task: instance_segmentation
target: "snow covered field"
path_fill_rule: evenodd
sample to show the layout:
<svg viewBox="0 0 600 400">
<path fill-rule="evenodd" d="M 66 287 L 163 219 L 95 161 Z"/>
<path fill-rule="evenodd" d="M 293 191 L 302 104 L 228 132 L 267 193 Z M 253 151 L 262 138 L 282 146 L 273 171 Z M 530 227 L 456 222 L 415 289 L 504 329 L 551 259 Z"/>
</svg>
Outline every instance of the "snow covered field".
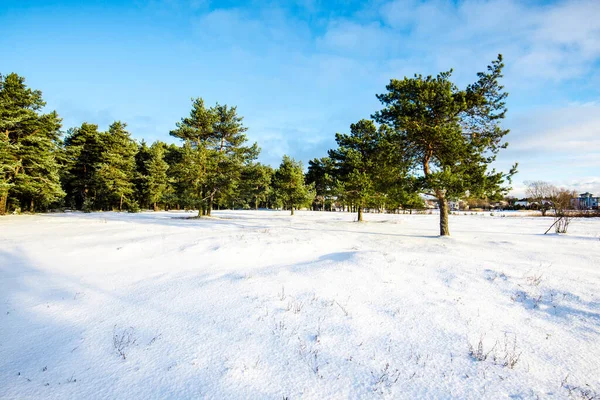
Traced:
<svg viewBox="0 0 600 400">
<path fill-rule="evenodd" d="M 186 213 L 108 213 L 13 216 L 0 219 L 0 398 L 117 398 L 126 399 L 181 398 L 317 399 L 330 398 L 583 398 L 600 393 L 600 219 L 575 220 L 567 236 L 541 235 L 551 223 L 551 218 L 505 217 L 485 215 L 450 216 L 451 238 L 438 238 L 437 215 L 365 215 L 366 223 L 354 224 L 355 214 L 302 212 L 291 218 L 287 212 L 219 212 L 211 219 L 185 220 Z"/>
</svg>

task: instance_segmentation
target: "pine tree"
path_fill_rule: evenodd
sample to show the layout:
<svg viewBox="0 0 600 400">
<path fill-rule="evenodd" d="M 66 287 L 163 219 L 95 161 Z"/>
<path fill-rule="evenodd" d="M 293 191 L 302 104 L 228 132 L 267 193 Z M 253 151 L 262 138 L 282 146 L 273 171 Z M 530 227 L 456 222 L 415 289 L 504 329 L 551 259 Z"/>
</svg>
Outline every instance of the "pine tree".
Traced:
<svg viewBox="0 0 600 400">
<path fill-rule="evenodd" d="M 37 208 L 45 208 L 63 198 L 65 194 L 61 187 L 59 169 L 59 163 L 57 156 L 60 150 L 60 120 L 55 112 L 38 117 L 37 131 L 33 134 L 23 138 L 19 147 L 19 152 L 23 173 L 16 176 L 14 190 L 16 196 L 29 203 L 29 211 L 33 212 Z"/>
<path fill-rule="evenodd" d="M 148 184 L 148 175 L 147 162 L 151 159 L 150 150 L 143 138 L 141 142 L 138 146 L 137 152 L 135 156 L 135 163 L 136 167 L 134 180 L 135 190 L 135 197 L 140 207 L 145 209 L 149 208 L 151 202 Z"/>
<path fill-rule="evenodd" d="M 12 182 L 14 172 L 19 165 L 16 156 L 16 149 L 9 139 L 8 133 L 0 132 L 0 215 L 5 214 L 9 191 L 14 185 L 13 180 Z"/>
<path fill-rule="evenodd" d="M 379 166 L 377 160 L 383 138 L 384 129 L 378 130 L 373 121 L 364 119 L 350 126 L 350 134 L 336 134 L 336 141 L 339 149 L 329 151 L 329 156 L 335 163 L 342 185 L 344 197 L 356 206 L 358 213 L 358 222 L 363 221 L 363 210 L 376 193 L 376 177 Z"/>
<path fill-rule="evenodd" d="M 100 181 L 97 171 L 102 160 L 102 156 L 103 148 L 101 140 L 101 136 L 97 125 L 91 124 L 84 122 L 81 127 L 73 128 L 68 131 L 64 142 L 66 163 L 65 167 L 66 171 L 63 180 L 63 186 L 67 194 L 67 202 L 72 207 L 86 211 L 90 211 L 97 208 L 96 199 L 101 188 Z"/>
<path fill-rule="evenodd" d="M 168 170 L 172 175 L 177 194 L 177 201 L 179 205 L 189 209 L 199 209 L 198 215 L 199 217 L 206 212 L 206 198 L 204 195 L 206 191 L 205 184 L 206 175 L 205 170 L 207 162 L 206 151 L 205 147 L 194 147 L 190 141 L 186 141 L 180 150 L 180 156 L 179 160 L 173 167 Z"/>
<path fill-rule="evenodd" d="M 208 202 L 207 215 L 211 214 L 215 200 L 215 196 L 219 195 L 224 198 L 232 197 L 236 187 L 239 183 L 243 166 L 248 164 L 257 158 L 259 151 L 256 142 L 251 146 L 245 146 L 247 139 L 244 133 L 248 130 L 243 124 L 243 117 L 237 115 L 237 107 L 229 107 L 218 104 L 210 110 L 215 116 L 212 133 L 207 140 L 209 164 L 207 175 L 207 182 Z"/>
<path fill-rule="evenodd" d="M 315 208 L 324 211 L 329 203 L 329 210 L 331 210 L 331 202 L 334 196 L 337 184 L 334 161 L 328 157 L 321 157 L 309 161 L 308 171 L 306 175 L 306 182 L 309 184 L 314 184 L 316 193 L 315 202 Z"/>
<path fill-rule="evenodd" d="M 416 180 L 419 191 L 435 196 L 438 200 L 440 208 L 440 235 L 449 235 L 448 218 L 448 200 L 456 200 L 464 196 L 493 198 L 502 196 L 509 189 L 505 184 L 516 171 L 516 164 L 507 174 L 488 170 L 488 166 L 494 161 L 499 150 L 508 146 L 502 139 L 509 132 L 500 125 L 506 114 L 505 100 L 507 95 L 499 83 L 504 65 L 500 54 L 485 72 L 478 73 L 478 80 L 462 91 L 450 80 L 452 71 L 440 73 L 437 77 L 417 75 L 413 78 L 393 79 L 386 88 L 388 92 L 377 96 L 385 107 L 374 115 L 377 122 L 394 127 L 396 142 L 413 168 L 420 168 L 422 175 Z"/>
<path fill-rule="evenodd" d="M 273 169 L 269 166 L 258 163 L 253 163 L 246 166 L 242 169 L 239 188 L 238 198 L 249 208 L 259 209 L 260 204 L 267 202 L 268 196 L 271 190 L 271 184 L 273 173 Z"/>
<path fill-rule="evenodd" d="M 107 208 L 116 208 L 118 203 L 118 210 L 121 212 L 125 203 L 130 210 L 135 210 L 139 207 L 137 203 L 133 198 L 134 191 L 135 155 L 137 151 L 137 146 L 126 129 L 126 124 L 119 121 L 117 121 L 110 125 L 109 130 L 101 135 L 102 147 L 103 149 L 97 171 L 104 204 Z"/>
<path fill-rule="evenodd" d="M 214 163 L 209 166 L 209 146 L 214 143 L 213 128 L 218 118 L 211 109 L 206 108 L 202 98 L 192 99 L 192 108 L 189 117 L 183 118 L 176 124 L 177 128 L 169 134 L 183 140 L 184 144 L 182 151 L 182 160 L 173 171 L 177 173 L 179 184 L 190 185 L 181 189 L 180 195 L 182 204 L 191 205 L 198 208 L 198 216 L 206 214 L 208 209 L 208 200 L 212 197 L 205 186 L 208 175 L 214 167 Z"/>
<path fill-rule="evenodd" d="M 2 137 L 0 144 L 0 214 L 5 214 L 9 201 L 9 196 L 14 197 L 14 204 L 21 206 L 26 205 L 34 212 L 36 204 L 46 206 L 61 199 L 64 195 L 59 184 L 59 165 L 56 154 L 59 150 L 60 136 L 60 120 L 55 111 L 45 115 L 40 112 L 45 103 L 39 90 L 32 90 L 25 85 L 25 79 L 13 73 L 6 76 L 0 75 L 0 130 Z"/>
<path fill-rule="evenodd" d="M 165 152 L 164 159 L 168 166 L 167 173 L 167 188 L 163 197 L 166 209 L 173 208 L 180 209 L 182 204 L 181 197 L 183 190 L 182 186 L 179 184 L 178 167 L 182 160 L 182 148 L 174 144 L 165 145 Z"/>
<path fill-rule="evenodd" d="M 165 151 L 165 144 L 157 141 L 151 145 L 149 153 L 150 153 L 150 157 L 148 161 L 146 161 L 146 169 L 148 173 L 147 178 L 148 189 L 150 201 L 153 205 L 154 212 L 158 210 L 157 203 L 161 202 L 167 192 L 168 186 L 168 182 L 167 171 L 169 166 L 164 159 Z"/>
<path fill-rule="evenodd" d="M 237 115 L 237 108 L 219 104 L 211 108 L 206 108 L 202 99 L 198 98 L 193 101 L 190 116 L 181 120 L 170 134 L 189 143 L 189 147 L 185 149 L 184 154 L 191 164 L 186 166 L 181 164 L 176 170 L 183 173 L 182 177 L 192 185 L 193 189 L 185 191 L 186 202 L 191 202 L 197 204 L 199 211 L 199 216 L 203 214 L 210 215 L 218 195 L 223 202 L 232 197 L 239 182 L 241 169 L 257 157 L 259 151 L 257 145 L 245 146 L 247 140 L 244 133 L 247 129 L 242 123 L 243 118 Z M 192 172 L 198 176 L 192 177 Z"/>
<path fill-rule="evenodd" d="M 302 168 L 302 163 L 294 160 L 286 155 L 284 155 L 282 162 L 276 171 L 273 177 L 273 186 L 275 194 L 285 207 L 291 209 L 291 215 L 294 215 L 294 209 L 306 204 L 314 199 L 314 185 L 306 185 L 304 175 Z"/>
</svg>

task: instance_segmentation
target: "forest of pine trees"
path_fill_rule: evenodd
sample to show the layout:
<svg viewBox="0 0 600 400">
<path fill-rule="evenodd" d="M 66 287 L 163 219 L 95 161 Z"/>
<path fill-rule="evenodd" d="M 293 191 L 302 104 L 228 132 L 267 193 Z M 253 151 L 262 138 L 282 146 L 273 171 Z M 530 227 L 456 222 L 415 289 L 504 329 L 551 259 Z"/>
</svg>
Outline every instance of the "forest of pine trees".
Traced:
<svg viewBox="0 0 600 400">
<path fill-rule="evenodd" d="M 516 171 L 516 166 L 507 174 L 488 170 L 498 151 L 508 145 L 501 140 L 509 132 L 499 126 L 506 112 L 504 100 L 507 96 L 499 82 L 503 65 L 500 56 L 463 91 L 450 81 L 451 71 L 440 73 L 437 77 L 419 75 L 401 80 L 391 80 L 386 93 L 377 96 L 385 108 L 351 125 L 348 133 L 336 133 L 337 148 L 329 150 L 328 157 L 311 159 L 305 174 L 301 163 L 285 155 L 277 170 L 257 162 L 260 150 L 256 143 L 248 143 L 245 125 L 235 106 L 222 105 L 206 106 L 202 98 L 193 99 L 189 115 L 182 118 L 169 133 L 179 144 L 136 142 L 124 122 L 116 121 L 104 132 L 96 124 L 85 122 L 64 132 L 56 110 L 44 114 L 42 92 L 27 87 L 24 78 L 13 73 L 0 77 L 0 214 L 24 211 L 33 212 L 53 209 L 135 211 L 142 209 L 179 209 L 198 210 L 198 216 L 210 216 L 213 209 L 285 208 L 293 215 L 296 208 L 309 207 L 315 210 L 344 210 L 356 212 L 358 221 L 363 221 L 363 210 L 390 212 L 424 207 L 423 193 L 436 198 L 440 209 L 440 234 L 448 235 L 448 201 L 463 198 L 497 198 L 509 189 L 505 184 Z"/>
</svg>

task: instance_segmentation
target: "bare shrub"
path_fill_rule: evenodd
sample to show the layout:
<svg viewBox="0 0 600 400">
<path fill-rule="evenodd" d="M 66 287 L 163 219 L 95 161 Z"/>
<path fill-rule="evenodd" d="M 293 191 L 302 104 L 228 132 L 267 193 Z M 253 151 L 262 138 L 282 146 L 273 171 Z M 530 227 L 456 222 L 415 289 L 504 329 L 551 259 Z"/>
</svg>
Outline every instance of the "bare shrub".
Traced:
<svg viewBox="0 0 600 400">
<path fill-rule="evenodd" d="M 555 210 L 555 233 L 567 233 L 568 228 L 570 223 L 572 219 L 572 215 L 569 210 L 571 206 L 571 199 L 576 196 L 575 192 L 571 192 L 564 189 L 556 189 L 553 194 L 553 199 Z"/>
<path fill-rule="evenodd" d="M 570 398 L 574 398 L 584 400 L 596 400 L 600 399 L 600 394 L 593 389 L 590 385 L 586 384 L 585 383 L 585 387 L 570 384 L 566 381 L 568 381 L 569 375 L 567 374 L 561 383 L 561 387 L 567 390 Z"/>
<path fill-rule="evenodd" d="M 503 341 L 496 340 L 493 346 L 486 351 L 483 341 L 485 335 L 481 335 L 476 347 L 469 343 L 469 354 L 475 361 L 485 361 L 489 359 L 492 360 L 494 364 L 514 369 L 520 359 L 522 352 L 518 348 L 516 335 L 514 335 L 512 339 L 505 333 Z"/>
<path fill-rule="evenodd" d="M 287 307 L 287 311 L 291 311 L 295 314 L 299 314 L 304 306 L 304 303 L 296 300 L 290 300 L 288 303 Z"/>
<path fill-rule="evenodd" d="M 383 389 L 385 388 L 389 389 L 393 384 L 397 383 L 400 377 L 400 373 L 399 369 L 391 369 L 389 363 L 386 363 L 385 367 L 381 369 L 378 373 L 371 372 L 371 374 L 375 380 L 373 387 L 373 391 L 378 393 L 383 394 Z"/>
<path fill-rule="evenodd" d="M 283 301 L 286 297 L 285 291 L 285 287 L 283 285 L 282 287 L 281 292 L 278 293 L 278 296 L 281 301 Z"/>
<path fill-rule="evenodd" d="M 489 356 L 495 349 L 497 343 L 488 351 L 484 351 L 484 346 L 483 342 L 485 335 L 481 335 L 478 342 L 476 346 L 474 346 L 469 342 L 469 354 L 474 360 L 479 361 L 483 361 L 487 360 Z"/>
<path fill-rule="evenodd" d="M 298 346 L 298 353 L 303 360 L 307 363 L 312 372 L 320 378 L 324 377 L 319 374 L 320 365 L 319 358 L 319 348 L 309 348 L 306 342 L 298 338 L 299 343 Z"/>
<path fill-rule="evenodd" d="M 528 285 L 533 286 L 539 286 L 539 285 L 543 279 L 543 274 L 541 273 L 537 274 L 534 274 L 526 278 Z"/>
<path fill-rule="evenodd" d="M 508 369 L 514 369 L 520 358 L 522 353 L 517 346 L 517 339 L 516 335 L 513 335 L 513 340 L 510 340 L 509 335 L 505 333 L 504 337 L 503 346 L 500 351 L 494 355 L 494 363 L 510 368 Z"/>
<path fill-rule="evenodd" d="M 116 324 L 113 329 L 113 344 L 114 348 L 119 355 L 124 361 L 127 357 L 127 352 L 130 347 L 136 344 L 137 339 L 135 337 L 134 332 L 134 328 L 132 327 L 118 331 Z"/>
</svg>

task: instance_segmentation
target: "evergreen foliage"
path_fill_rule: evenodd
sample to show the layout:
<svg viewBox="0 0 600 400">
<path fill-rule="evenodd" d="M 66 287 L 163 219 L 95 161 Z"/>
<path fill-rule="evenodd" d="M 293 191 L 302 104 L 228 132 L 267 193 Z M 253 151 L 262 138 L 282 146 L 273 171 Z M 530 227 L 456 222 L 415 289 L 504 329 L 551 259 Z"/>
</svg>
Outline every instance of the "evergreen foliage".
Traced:
<svg viewBox="0 0 600 400">
<path fill-rule="evenodd" d="M 338 196 L 336 196 L 338 185 L 337 173 L 334 162 L 330 157 L 323 157 L 321 158 L 315 158 L 309 161 L 308 170 L 306 177 L 306 184 L 313 184 L 315 188 L 315 199 L 313 203 L 313 209 L 325 211 L 328 208 L 331 212 L 333 200 Z"/>
<path fill-rule="evenodd" d="M 404 153 L 406 161 L 421 172 L 415 180 L 417 190 L 437 197 L 440 207 L 440 235 L 449 235 L 448 220 L 448 200 L 455 200 L 463 196 L 497 198 L 510 189 L 505 184 L 516 171 L 516 165 L 507 173 L 488 171 L 488 165 L 494 161 L 499 150 L 508 146 L 503 140 L 508 131 L 499 125 L 506 115 L 505 99 L 507 95 L 499 83 L 504 65 L 500 54 L 485 72 L 478 73 L 478 81 L 461 90 L 450 80 L 452 71 L 441 73 L 435 77 L 418 75 L 400 80 L 393 79 L 386 87 L 388 92 L 377 96 L 385 107 L 373 115 L 377 122 L 391 126 L 394 130 L 395 140 Z"/>
<path fill-rule="evenodd" d="M 272 190 L 271 183 L 274 172 L 271 167 L 258 163 L 253 163 L 244 167 L 241 172 L 240 183 L 238 190 L 238 196 L 242 202 L 242 207 L 258 209 L 262 205 L 268 208 L 270 205 L 268 201 Z"/>
<path fill-rule="evenodd" d="M 41 110 L 45 105 L 40 91 L 28 88 L 23 77 L 12 73 L 5 76 L 0 75 L 0 146 L 0 214 L 4 214 L 11 202 L 14 208 L 26 208 L 31 212 L 41 209 L 45 209 L 53 203 L 58 202 L 64 195 L 60 182 L 59 170 L 61 121 L 55 111 L 42 115 Z"/>
<path fill-rule="evenodd" d="M 102 148 L 101 159 L 97 169 L 98 185 L 101 191 L 101 198 L 97 198 L 97 207 L 105 209 L 117 209 L 121 211 L 124 205 L 131 210 L 138 210 L 138 205 L 134 198 L 135 187 L 134 183 L 135 169 L 135 157 L 137 150 L 137 146 L 126 130 L 126 124 L 118 121 L 111 124 L 108 131 L 100 135 Z"/>
<path fill-rule="evenodd" d="M 329 151 L 329 156 L 335 163 L 338 176 L 341 181 L 341 189 L 344 198 L 357 207 L 359 222 L 363 220 L 363 210 L 375 196 L 377 192 L 377 175 L 379 167 L 378 158 L 380 154 L 380 146 L 383 141 L 382 135 L 385 129 L 377 129 L 373 121 L 364 119 L 350 126 L 350 134 L 336 134 L 337 149 Z"/>
<path fill-rule="evenodd" d="M 164 201 L 168 188 L 168 178 L 167 173 L 169 166 L 164 159 L 165 155 L 165 144 L 160 142 L 154 142 L 149 150 L 150 157 L 145 164 L 145 168 L 147 172 L 147 177 L 148 197 L 155 211 L 159 210 L 157 204 Z"/>
<path fill-rule="evenodd" d="M 102 210 L 175 209 L 197 209 L 199 215 L 210 215 L 214 207 L 238 208 L 281 207 L 292 210 L 312 204 L 314 210 L 348 209 L 357 212 L 359 221 L 363 220 L 363 210 L 386 212 L 424 207 L 423 194 L 436 196 L 440 207 L 440 234 L 448 235 L 448 200 L 464 199 L 495 199 L 505 193 L 516 166 L 507 173 L 487 170 L 499 151 L 507 146 L 503 139 L 509 131 L 500 125 L 506 114 L 505 100 L 507 95 L 500 84 L 503 65 L 500 55 L 475 82 L 460 90 L 451 80 L 451 71 L 441 73 L 435 77 L 418 75 L 400 80 L 391 80 L 385 93 L 377 96 L 384 107 L 373 115 L 374 120 L 363 119 L 351 125 L 349 134 L 336 133 L 337 148 L 328 151 L 328 157 L 311 159 L 305 176 L 301 163 L 285 155 L 277 171 L 256 161 L 260 150 L 256 143 L 248 144 L 245 125 L 236 107 L 218 104 L 208 108 L 202 98 L 193 99 L 190 114 L 179 121 L 169 135 L 182 140 L 180 145 L 155 142 L 149 145 L 143 140 L 138 144 L 131 137 L 124 122 L 116 121 L 103 133 L 96 125 L 86 122 L 69 130 L 61 142 L 61 121 L 56 112 L 43 113 L 44 102 L 40 91 L 27 88 L 24 78 L 14 74 L 0 76 L 0 215 L 12 210 L 45 210 L 53 206 L 65 206 L 84 211 Z"/>
<path fill-rule="evenodd" d="M 142 140 L 138 145 L 137 151 L 135 157 L 135 172 L 134 181 L 136 196 L 136 200 L 140 207 L 145 209 L 149 208 L 151 203 L 148 180 L 148 171 L 147 164 L 151 157 L 149 148 L 145 140 Z"/>
<path fill-rule="evenodd" d="M 285 155 L 284 156 L 281 164 L 275 172 L 273 176 L 273 186 L 276 197 L 283 205 L 286 209 L 290 209 L 292 215 L 294 215 L 294 210 L 311 202 L 315 198 L 314 185 L 310 184 L 306 184 L 301 163 Z"/>
<path fill-rule="evenodd" d="M 101 136 L 97 125 L 86 123 L 84 122 L 80 127 L 70 129 L 67 133 L 64 143 L 66 160 L 64 180 L 64 186 L 67 193 L 67 203 L 70 207 L 87 211 L 91 211 L 99 208 L 96 200 L 101 189 L 98 174 L 98 170 L 102 161 L 102 145 Z"/>
<path fill-rule="evenodd" d="M 177 129 L 170 132 L 171 135 L 184 140 L 182 159 L 175 171 L 179 171 L 180 186 L 186 186 L 181 193 L 186 204 L 198 206 L 199 215 L 210 215 L 216 201 L 220 201 L 226 204 L 231 200 L 239 183 L 243 166 L 252 162 L 258 156 L 259 150 L 256 144 L 245 146 L 247 139 L 244 133 L 247 129 L 242 123 L 243 117 L 237 115 L 237 108 L 218 104 L 211 108 L 206 108 L 202 98 L 193 99 L 190 115 L 177 124 Z"/>
</svg>

